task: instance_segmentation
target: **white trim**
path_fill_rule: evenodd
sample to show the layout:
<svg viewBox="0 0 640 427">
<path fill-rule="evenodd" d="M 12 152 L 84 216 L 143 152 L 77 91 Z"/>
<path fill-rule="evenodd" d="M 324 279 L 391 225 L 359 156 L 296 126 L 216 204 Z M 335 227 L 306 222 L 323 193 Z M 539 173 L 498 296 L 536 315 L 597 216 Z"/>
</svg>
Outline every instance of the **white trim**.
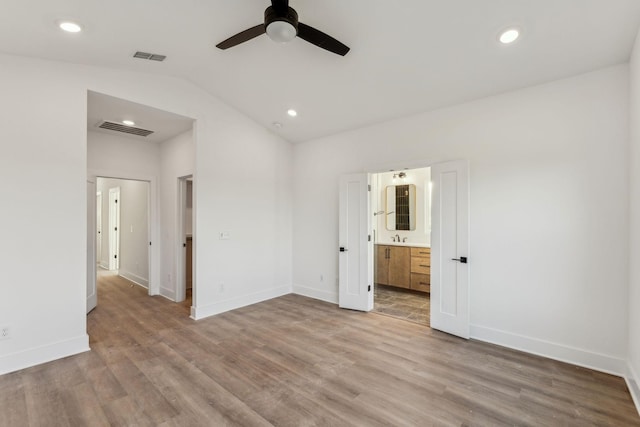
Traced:
<svg viewBox="0 0 640 427">
<path fill-rule="evenodd" d="M 338 304 L 338 294 L 337 290 L 333 292 L 322 290 L 312 288 L 294 284 L 292 293 L 335 304 Z"/>
<path fill-rule="evenodd" d="M 0 357 L 0 375 L 20 370 L 84 352 L 89 351 L 89 337 L 86 333 L 78 337 L 17 352 Z"/>
<path fill-rule="evenodd" d="M 286 295 L 291 293 L 292 288 L 289 284 L 248 295 L 244 295 L 239 297 L 226 300 L 204 306 L 191 308 L 191 318 L 198 320 L 211 316 L 268 300 Z"/>
<path fill-rule="evenodd" d="M 130 272 L 121 269 L 119 270 L 118 271 L 118 275 L 146 289 L 148 289 L 148 280 L 142 277 Z"/>
<path fill-rule="evenodd" d="M 638 377 L 632 365 L 628 362 L 627 370 L 627 374 L 625 378 L 626 383 L 638 413 L 640 414 L 640 389 L 639 384 Z"/>
<path fill-rule="evenodd" d="M 627 363 L 624 359 L 610 355 L 598 353 L 561 344 L 529 337 L 478 325 L 470 325 L 471 338 L 482 341 L 564 362 L 618 376 L 626 377 L 627 369 Z"/>
<path fill-rule="evenodd" d="M 174 302 L 176 302 L 175 296 L 176 294 L 174 289 L 164 288 L 166 287 L 161 287 L 160 290 L 159 295 Z"/>
</svg>

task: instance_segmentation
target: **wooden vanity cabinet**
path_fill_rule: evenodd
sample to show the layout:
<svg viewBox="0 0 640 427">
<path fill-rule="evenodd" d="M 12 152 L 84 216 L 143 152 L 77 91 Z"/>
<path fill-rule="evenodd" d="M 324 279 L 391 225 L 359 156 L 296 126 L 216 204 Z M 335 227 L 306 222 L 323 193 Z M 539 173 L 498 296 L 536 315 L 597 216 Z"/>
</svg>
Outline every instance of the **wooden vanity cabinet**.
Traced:
<svg viewBox="0 0 640 427">
<path fill-rule="evenodd" d="M 410 289 L 411 285 L 410 269 L 411 263 L 410 247 L 380 245 L 376 245 L 376 271 L 375 282 L 380 284 Z"/>
<path fill-rule="evenodd" d="M 423 248 L 411 247 L 411 289 L 424 292 L 430 292 L 430 248 Z"/>
</svg>

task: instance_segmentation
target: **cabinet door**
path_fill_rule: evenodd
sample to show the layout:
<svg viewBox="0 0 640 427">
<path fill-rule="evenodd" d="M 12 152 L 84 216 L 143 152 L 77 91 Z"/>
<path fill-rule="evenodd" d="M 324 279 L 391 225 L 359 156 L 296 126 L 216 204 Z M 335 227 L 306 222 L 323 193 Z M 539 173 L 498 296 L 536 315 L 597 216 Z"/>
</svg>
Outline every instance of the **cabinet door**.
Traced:
<svg viewBox="0 0 640 427">
<path fill-rule="evenodd" d="M 386 285 L 390 284 L 389 283 L 388 279 L 389 273 L 389 265 L 388 250 L 389 246 L 381 245 L 376 245 L 375 274 L 375 283 Z"/>
<path fill-rule="evenodd" d="M 389 285 L 405 288 L 410 288 L 410 274 L 411 264 L 410 247 L 403 247 L 389 246 L 391 255 L 389 261 Z"/>
</svg>

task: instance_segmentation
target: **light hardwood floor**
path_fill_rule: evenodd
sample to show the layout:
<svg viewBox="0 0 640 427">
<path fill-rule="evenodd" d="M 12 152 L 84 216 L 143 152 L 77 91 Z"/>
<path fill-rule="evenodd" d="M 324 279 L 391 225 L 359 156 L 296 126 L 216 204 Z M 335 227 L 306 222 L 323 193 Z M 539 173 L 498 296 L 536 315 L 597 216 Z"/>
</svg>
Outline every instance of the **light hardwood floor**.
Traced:
<svg viewBox="0 0 640 427">
<path fill-rule="evenodd" d="M 114 276 L 100 279 L 98 307 L 87 317 L 92 351 L 0 377 L 0 426 L 91 426 L 114 425 L 159 426 L 308 426 L 319 425 L 342 426 L 477 426 L 524 425 L 541 426 L 640 425 L 640 420 L 623 380 L 616 377 L 479 342 L 462 340 L 417 324 L 371 313 L 367 314 L 338 309 L 333 305 L 293 294 L 196 322 L 188 319 L 188 306 L 149 296 L 142 289 Z"/>
</svg>

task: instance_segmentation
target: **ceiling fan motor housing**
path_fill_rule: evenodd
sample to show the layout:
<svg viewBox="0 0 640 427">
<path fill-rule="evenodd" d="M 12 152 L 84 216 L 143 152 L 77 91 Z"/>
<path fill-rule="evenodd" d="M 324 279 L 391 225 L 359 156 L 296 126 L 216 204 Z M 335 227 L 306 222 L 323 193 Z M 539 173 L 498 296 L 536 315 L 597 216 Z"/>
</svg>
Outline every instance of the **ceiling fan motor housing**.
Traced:
<svg viewBox="0 0 640 427">
<path fill-rule="evenodd" d="M 264 25 L 267 33 L 273 40 L 284 42 L 289 41 L 297 35 L 298 31 L 298 14 L 293 8 L 287 7 L 286 13 L 278 12 L 273 6 L 269 6 L 265 11 L 265 21 Z"/>
</svg>

